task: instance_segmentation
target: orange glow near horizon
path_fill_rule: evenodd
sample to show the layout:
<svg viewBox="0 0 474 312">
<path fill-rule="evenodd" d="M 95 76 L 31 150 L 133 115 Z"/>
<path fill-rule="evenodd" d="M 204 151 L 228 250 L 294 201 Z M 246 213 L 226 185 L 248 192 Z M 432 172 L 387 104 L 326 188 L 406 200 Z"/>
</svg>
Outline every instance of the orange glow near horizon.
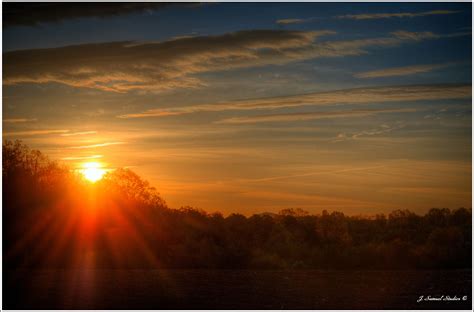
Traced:
<svg viewBox="0 0 474 312">
<path fill-rule="evenodd" d="M 87 162 L 82 165 L 83 169 L 80 171 L 83 175 L 85 179 L 92 183 L 94 183 L 98 181 L 103 177 L 106 172 L 106 170 L 102 168 L 102 164 L 101 164 L 97 162 Z"/>
</svg>

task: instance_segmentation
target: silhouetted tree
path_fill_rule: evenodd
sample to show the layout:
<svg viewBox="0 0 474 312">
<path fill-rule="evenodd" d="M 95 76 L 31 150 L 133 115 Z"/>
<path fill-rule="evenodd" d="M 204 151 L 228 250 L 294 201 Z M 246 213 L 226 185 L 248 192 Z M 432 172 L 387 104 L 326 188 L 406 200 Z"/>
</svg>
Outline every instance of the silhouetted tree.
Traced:
<svg viewBox="0 0 474 312">
<path fill-rule="evenodd" d="M 451 269 L 471 267 L 472 234 L 471 210 L 466 208 L 454 209 L 431 209 L 426 215 L 421 216 L 407 210 L 395 210 L 387 216 L 380 214 L 372 217 L 348 216 L 336 211 L 330 213 L 324 210 L 321 215 L 312 215 L 301 209 L 285 209 L 276 214 L 257 214 L 249 217 L 239 214 L 231 214 L 225 218 L 220 212 L 211 214 L 189 206 L 170 210 L 155 188 L 129 169 L 118 169 L 106 174 L 102 180 L 91 186 L 71 170 L 49 159 L 36 150 L 31 150 L 19 141 L 4 141 L 3 146 L 3 262 L 6 267 L 69 267 L 91 265 L 98 267 L 221 268 L 295 269 L 299 268 L 380 269 Z"/>
</svg>

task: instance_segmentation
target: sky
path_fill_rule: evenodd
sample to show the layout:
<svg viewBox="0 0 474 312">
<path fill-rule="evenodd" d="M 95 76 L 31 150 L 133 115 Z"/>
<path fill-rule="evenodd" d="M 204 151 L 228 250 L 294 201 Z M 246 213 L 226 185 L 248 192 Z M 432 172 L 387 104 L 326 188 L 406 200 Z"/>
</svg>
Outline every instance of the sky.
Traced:
<svg viewBox="0 0 474 312">
<path fill-rule="evenodd" d="M 431 208 L 471 208 L 471 35 L 471 3 L 295 3 L 119 4 L 21 4 L 3 3 L 3 139 L 17 139 L 72 168 L 81 168 L 86 162 L 97 161 L 109 170 L 126 166 L 154 185 L 171 208 L 191 206 L 211 212 L 251 214 L 298 207 L 314 213 L 337 210 L 349 215 L 372 215 L 405 208 L 423 214 Z"/>
</svg>

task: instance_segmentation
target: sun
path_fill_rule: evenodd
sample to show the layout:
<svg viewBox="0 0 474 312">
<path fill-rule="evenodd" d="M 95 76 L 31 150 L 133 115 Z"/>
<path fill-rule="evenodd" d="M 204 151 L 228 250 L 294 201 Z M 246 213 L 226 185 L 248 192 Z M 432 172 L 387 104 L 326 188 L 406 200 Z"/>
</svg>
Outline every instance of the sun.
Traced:
<svg viewBox="0 0 474 312">
<path fill-rule="evenodd" d="M 106 172 L 106 170 L 102 169 L 102 165 L 100 163 L 96 162 L 87 162 L 82 165 L 83 169 L 80 170 L 84 177 L 84 178 L 90 182 L 94 183 L 98 181 L 103 177 Z"/>
</svg>

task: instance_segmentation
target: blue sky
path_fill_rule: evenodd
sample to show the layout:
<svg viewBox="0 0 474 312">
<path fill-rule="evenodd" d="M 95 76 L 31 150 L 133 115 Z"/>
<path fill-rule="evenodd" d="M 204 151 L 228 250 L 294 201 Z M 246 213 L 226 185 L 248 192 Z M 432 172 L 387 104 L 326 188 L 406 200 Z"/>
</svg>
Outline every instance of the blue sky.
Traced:
<svg viewBox="0 0 474 312">
<path fill-rule="evenodd" d="M 156 186 L 171 206 L 192 205 L 211 211 L 251 213 L 299 207 L 315 213 L 323 209 L 343 211 L 350 214 L 387 212 L 401 207 L 423 212 L 434 206 L 454 208 L 471 205 L 471 3 L 465 3 L 296 3 L 223 3 L 186 6 L 173 6 L 112 16 L 94 17 L 94 6 L 87 18 L 63 18 L 55 22 L 43 22 L 39 13 L 37 25 L 22 25 L 12 16 L 13 24 L 3 29 L 3 138 L 18 138 L 73 167 L 80 167 L 87 158 L 100 160 L 106 168 L 130 167 Z"/>
</svg>

